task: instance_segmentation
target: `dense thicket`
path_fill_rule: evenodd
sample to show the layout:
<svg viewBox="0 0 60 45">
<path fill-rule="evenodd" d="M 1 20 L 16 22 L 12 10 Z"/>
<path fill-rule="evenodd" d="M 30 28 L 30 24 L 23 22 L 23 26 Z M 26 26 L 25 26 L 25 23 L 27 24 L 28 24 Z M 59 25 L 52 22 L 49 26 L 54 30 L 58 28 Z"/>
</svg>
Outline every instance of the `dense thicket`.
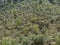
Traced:
<svg viewBox="0 0 60 45">
<path fill-rule="evenodd" d="M 1 1 L 0 6 L 0 44 L 3 45 L 60 45 L 60 0 L 1 0 L 0 3 Z"/>
</svg>

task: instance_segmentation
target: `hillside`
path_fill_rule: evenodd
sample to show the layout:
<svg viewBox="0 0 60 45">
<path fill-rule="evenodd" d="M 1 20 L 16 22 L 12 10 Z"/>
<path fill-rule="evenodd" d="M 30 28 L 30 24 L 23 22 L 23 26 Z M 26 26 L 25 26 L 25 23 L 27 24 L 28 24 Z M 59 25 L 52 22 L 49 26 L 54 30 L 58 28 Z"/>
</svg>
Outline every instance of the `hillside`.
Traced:
<svg viewBox="0 0 60 45">
<path fill-rule="evenodd" d="M 60 45 L 60 0 L 1 0 L 0 3 L 0 45 Z"/>
</svg>

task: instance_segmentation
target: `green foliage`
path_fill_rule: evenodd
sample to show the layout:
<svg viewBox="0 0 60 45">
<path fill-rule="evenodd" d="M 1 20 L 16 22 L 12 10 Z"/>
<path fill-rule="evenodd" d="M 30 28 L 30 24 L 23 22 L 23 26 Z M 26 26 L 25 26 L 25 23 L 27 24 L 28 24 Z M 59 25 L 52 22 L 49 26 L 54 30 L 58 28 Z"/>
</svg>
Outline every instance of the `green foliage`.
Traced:
<svg viewBox="0 0 60 45">
<path fill-rule="evenodd" d="M 0 44 L 2 41 L 2 45 L 45 45 L 43 44 L 48 45 L 53 45 L 52 43 L 56 43 L 54 45 L 57 44 L 58 45 L 60 44 L 60 37 L 59 38 L 58 33 L 60 35 L 60 0 L 1 0 L 0 3 L 1 1 L 0 6 Z M 10 38 L 4 38 L 6 37 L 12 37 Z"/>
<path fill-rule="evenodd" d="M 60 33 L 58 33 L 56 40 L 56 45 L 60 45 L 60 34 L 59 36 Z"/>
<path fill-rule="evenodd" d="M 2 41 L 2 45 L 18 45 L 16 42 L 16 40 L 8 38 L 3 38 Z"/>
<path fill-rule="evenodd" d="M 16 22 L 17 25 L 21 25 L 21 20 L 19 16 Z"/>
</svg>

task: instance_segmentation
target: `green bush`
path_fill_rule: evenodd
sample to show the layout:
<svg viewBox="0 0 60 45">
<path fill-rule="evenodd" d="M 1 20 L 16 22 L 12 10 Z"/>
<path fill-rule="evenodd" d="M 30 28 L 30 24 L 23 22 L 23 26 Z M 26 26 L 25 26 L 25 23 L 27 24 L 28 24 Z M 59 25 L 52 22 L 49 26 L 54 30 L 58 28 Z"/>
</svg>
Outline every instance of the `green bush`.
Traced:
<svg viewBox="0 0 60 45">
<path fill-rule="evenodd" d="M 18 45 L 16 42 L 16 40 L 8 38 L 3 38 L 2 41 L 2 45 Z"/>
</svg>

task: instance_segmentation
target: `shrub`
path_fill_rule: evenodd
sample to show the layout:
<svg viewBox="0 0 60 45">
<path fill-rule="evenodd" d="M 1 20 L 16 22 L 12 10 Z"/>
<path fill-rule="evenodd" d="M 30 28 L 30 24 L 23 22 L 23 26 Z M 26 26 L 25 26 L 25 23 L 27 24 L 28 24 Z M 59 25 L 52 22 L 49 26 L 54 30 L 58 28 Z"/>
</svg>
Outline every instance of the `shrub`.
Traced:
<svg viewBox="0 0 60 45">
<path fill-rule="evenodd" d="M 2 45 L 18 45 L 16 42 L 16 40 L 8 38 L 3 38 L 2 41 Z"/>
</svg>

